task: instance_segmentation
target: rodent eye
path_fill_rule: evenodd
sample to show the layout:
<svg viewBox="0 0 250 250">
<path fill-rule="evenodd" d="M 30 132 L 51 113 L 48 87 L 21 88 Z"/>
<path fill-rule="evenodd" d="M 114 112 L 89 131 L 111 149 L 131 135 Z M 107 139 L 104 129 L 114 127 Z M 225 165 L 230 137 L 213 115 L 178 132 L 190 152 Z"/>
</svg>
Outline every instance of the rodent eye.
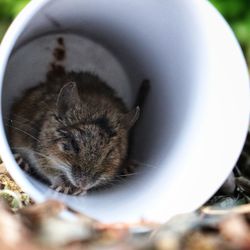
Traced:
<svg viewBox="0 0 250 250">
<path fill-rule="evenodd" d="M 69 144 L 64 144 L 66 143 L 62 144 L 62 149 L 65 151 L 69 151 L 71 148 Z"/>
<path fill-rule="evenodd" d="M 77 154 L 80 152 L 80 149 L 76 141 L 73 138 L 69 141 L 65 141 L 67 142 L 60 143 L 60 144 L 59 148 L 60 147 L 62 151 L 68 152 L 69 151 L 74 153 Z"/>
<path fill-rule="evenodd" d="M 109 150 L 106 156 L 106 158 L 110 157 L 110 156 L 113 151 L 113 149 Z"/>
</svg>

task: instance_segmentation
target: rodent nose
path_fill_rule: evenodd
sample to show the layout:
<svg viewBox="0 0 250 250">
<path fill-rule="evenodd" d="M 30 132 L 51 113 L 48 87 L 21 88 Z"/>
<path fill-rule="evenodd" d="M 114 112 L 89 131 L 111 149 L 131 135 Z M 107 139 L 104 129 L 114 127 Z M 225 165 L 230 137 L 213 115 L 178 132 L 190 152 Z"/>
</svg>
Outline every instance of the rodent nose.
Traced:
<svg viewBox="0 0 250 250">
<path fill-rule="evenodd" d="M 79 167 L 75 166 L 74 168 L 73 166 L 72 174 L 75 181 L 75 185 L 78 187 L 82 189 L 86 189 L 87 191 L 88 181 L 89 183 L 88 179 L 88 175 Z"/>
<path fill-rule="evenodd" d="M 76 183 L 77 187 L 84 188 L 85 188 L 86 185 L 84 180 L 82 176 L 81 178 L 76 180 Z"/>
<path fill-rule="evenodd" d="M 87 179 L 89 178 L 82 177 L 80 178 L 78 178 L 76 182 L 77 187 L 79 187 L 81 189 L 86 191 L 92 187 L 93 185 L 91 184 L 94 184 Z"/>
</svg>

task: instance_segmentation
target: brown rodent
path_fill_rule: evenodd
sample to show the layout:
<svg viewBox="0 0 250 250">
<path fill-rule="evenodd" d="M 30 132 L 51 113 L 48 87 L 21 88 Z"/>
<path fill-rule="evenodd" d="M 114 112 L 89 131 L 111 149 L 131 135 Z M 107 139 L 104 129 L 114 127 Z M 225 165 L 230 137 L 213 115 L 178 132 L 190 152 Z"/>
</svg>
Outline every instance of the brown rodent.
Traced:
<svg viewBox="0 0 250 250">
<path fill-rule="evenodd" d="M 62 73 L 57 76 L 51 77 L 45 82 L 26 91 L 22 98 L 13 105 L 9 127 L 10 143 L 15 153 L 19 154 L 30 166 L 29 172 L 46 181 L 52 188 L 65 193 L 83 194 L 90 189 L 108 184 L 121 172 L 127 158 L 129 133 L 139 116 L 139 107 L 137 106 L 129 112 L 121 98 L 116 95 L 115 91 L 97 76 L 91 73 L 74 72 Z"/>
</svg>

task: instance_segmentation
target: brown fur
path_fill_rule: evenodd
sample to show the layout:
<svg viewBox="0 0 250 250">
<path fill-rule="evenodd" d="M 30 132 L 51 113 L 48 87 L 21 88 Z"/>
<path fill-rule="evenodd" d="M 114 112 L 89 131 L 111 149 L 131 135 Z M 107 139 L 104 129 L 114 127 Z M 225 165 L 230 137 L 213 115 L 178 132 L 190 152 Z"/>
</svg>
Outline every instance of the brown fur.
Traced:
<svg viewBox="0 0 250 250">
<path fill-rule="evenodd" d="M 139 114 L 139 108 L 128 111 L 122 100 L 118 97 L 114 91 L 95 75 L 88 73 L 81 73 L 69 72 L 57 76 L 50 75 L 47 81 L 37 86 L 26 91 L 22 98 L 13 105 L 10 123 L 10 142 L 14 151 L 20 153 L 30 164 L 34 172 L 46 180 L 54 187 L 60 185 L 73 186 L 85 190 L 104 185 L 112 181 L 121 170 L 122 165 L 127 158 L 129 131 L 136 121 Z"/>
</svg>

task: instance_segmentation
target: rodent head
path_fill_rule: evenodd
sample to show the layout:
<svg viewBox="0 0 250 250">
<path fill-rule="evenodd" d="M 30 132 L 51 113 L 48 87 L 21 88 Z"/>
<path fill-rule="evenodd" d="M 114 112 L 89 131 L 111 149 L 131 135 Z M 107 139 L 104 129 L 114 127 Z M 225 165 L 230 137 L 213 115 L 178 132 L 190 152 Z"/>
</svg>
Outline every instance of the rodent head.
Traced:
<svg viewBox="0 0 250 250">
<path fill-rule="evenodd" d="M 127 152 L 128 136 L 129 129 L 134 125 L 139 115 L 139 107 L 127 113 L 122 113 L 115 108 L 107 107 L 109 108 L 102 107 L 100 112 L 96 106 L 96 111 L 81 101 L 76 84 L 71 82 L 65 85 L 61 90 L 58 96 L 55 113 L 50 116 L 51 117 L 45 125 L 43 140 L 43 148 L 47 150 L 45 153 L 52 161 L 49 167 L 59 169 L 72 185 L 82 188 L 86 190 L 109 183 L 116 175 L 120 169 L 121 165 L 126 157 Z"/>
</svg>

